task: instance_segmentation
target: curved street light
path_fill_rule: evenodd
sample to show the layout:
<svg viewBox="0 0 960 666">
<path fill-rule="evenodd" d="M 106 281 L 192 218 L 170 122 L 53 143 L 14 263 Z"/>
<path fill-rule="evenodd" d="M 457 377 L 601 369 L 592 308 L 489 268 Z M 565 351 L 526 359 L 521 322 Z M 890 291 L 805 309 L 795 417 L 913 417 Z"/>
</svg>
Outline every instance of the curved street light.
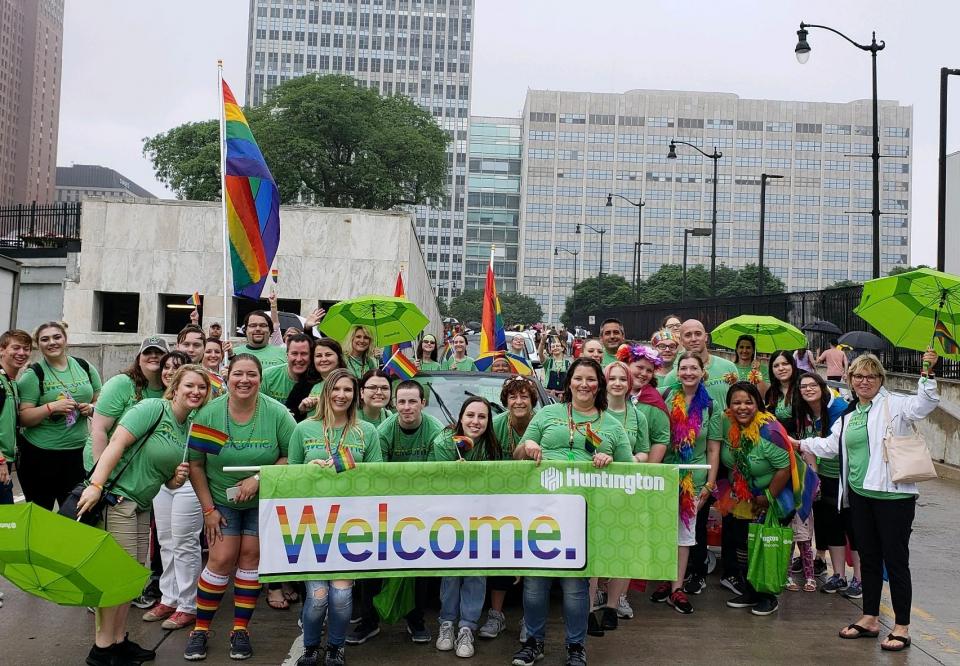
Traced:
<svg viewBox="0 0 960 666">
<path fill-rule="evenodd" d="M 676 148 L 676 144 L 682 144 L 690 147 L 694 149 L 706 158 L 713 160 L 714 165 L 713 184 L 713 209 L 711 223 L 711 276 L 710 280 L 711 296 L 716 296 L 716 269 L 717 205 L 718 165 L 719 159 L 722 158 L 722 154 L 715 146 L 713 154 L 708 154 L 695 145 L 681 140 L 672 139 L 670 143 L 667 158 L 670 159 L 677 159 Z"/>
<path fill-rule="evenodd" d="M 639 291 L 642 255 L 642 246 L 647 245 L 652 245 L 652 243 L 642 241 L 642 209 L 645 203 L 642 199 L 636 202 L 622 195 L 614 193 L 608 193 L 605 207 L 613 207 L 613 196 L 621 199 L 630 205 L 636 207 L 638 211 L 638 233 L 637 240 L 634 244 L 634 288 L 636 301 L 639 302 Z"/>
</svg>

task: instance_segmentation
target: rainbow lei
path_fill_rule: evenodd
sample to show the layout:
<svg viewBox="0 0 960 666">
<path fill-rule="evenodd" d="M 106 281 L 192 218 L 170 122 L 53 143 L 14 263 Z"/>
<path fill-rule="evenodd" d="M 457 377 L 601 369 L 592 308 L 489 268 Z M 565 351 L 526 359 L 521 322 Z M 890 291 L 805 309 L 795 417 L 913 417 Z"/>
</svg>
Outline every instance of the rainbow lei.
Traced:
<svg viewBox="0 0 960 666">
<path fill-rule="evenodd" d="M 732 471 L 733 475 L 733 493 L 736 499 L 740 501 L 752 500 L 753 494 L 747 480 L 749 473 L 748 455 L 761 439 L 761 428 L 768 423 L 776 422 L 776 417 L 768 412 L 758 412 L 746 428 L 741 428 L 728 408 L 727 413 L 730 423 L 728 434 L 728 442 L 734 456 L 735 465 Z"/>
<path fill-rule="evenodd" d="M 703 425 L 703 412 L 709 409 L 711 399 L 701 381 L 688 407 L 682 390 L 677 390 L 671 400 L 670 418 L 672 446 L 682 464 L 689 463 L 693 458 L 696 442 Z M 692 471 L 688 471 L 680 477 L 680 514 L 685 526 L 689 528 L 696 513 L 696 506 Z"/>
</svg>

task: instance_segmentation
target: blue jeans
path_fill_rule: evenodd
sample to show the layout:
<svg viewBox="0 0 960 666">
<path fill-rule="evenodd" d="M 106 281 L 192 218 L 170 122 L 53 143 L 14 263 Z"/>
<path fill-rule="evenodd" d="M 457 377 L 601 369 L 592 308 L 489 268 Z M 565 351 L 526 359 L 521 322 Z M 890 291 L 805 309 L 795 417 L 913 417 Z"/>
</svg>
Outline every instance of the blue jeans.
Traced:
<svg viewBox="0 0 960 666">
<path fill-rule="evenodd" d="M 589 580 L 585 578 L 573 578 L 525 577 L 523 581 L 524 588 L 523 595 L 524 621 L 528 635 L 542 641 L 545 637 L 545 628 L 548 612 L 551 586 L 555 580 L 561 585 L 563 592 L 563 615 L 566 633 L 566 644 L 585 644 L 589 606 L 588 592 L 589 588 Z"/>
<path fill-rule="evenodd" d="M 459 628 L 467 627 L 473 631 L 477 630 L 479 620 L 481 615 L 486 592 L 486 578 L 475 576 L 458 577 L 454 576 L 447 576 L 442 578 L 440 591 L 441 607 L 439 618 L 440 622 L 456 622 L 459 616 Z"/>
<path fill-rule="evenodd" d="M 334 585 L 334 581 L 322 580 L 305 580 L 306 592 L 302 612 L 304 643 L 305 647 L 320 647 L 324 620 L 329 608 L 328 645 L 335 646 L 343 646 L 352 611 L 352 581 L 348 581 L 350 585 L 342 588 Z"/>
</svg>

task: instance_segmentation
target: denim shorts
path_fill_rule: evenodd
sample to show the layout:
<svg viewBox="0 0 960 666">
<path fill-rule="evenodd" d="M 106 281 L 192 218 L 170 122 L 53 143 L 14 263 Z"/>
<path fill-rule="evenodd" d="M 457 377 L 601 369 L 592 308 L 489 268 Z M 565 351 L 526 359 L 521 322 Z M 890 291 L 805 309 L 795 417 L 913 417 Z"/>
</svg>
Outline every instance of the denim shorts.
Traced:
<svg viewBox="0 0 960 666">
<path fill-rule="evenodd" d="M 221 527 L 222 536 L 238 536 L 245 535 L 258 537 L 258 508 L 240 509 L 219 504 L 214 504 L 221 515 L 226 521 L 226 525 Z"/>
</svg>

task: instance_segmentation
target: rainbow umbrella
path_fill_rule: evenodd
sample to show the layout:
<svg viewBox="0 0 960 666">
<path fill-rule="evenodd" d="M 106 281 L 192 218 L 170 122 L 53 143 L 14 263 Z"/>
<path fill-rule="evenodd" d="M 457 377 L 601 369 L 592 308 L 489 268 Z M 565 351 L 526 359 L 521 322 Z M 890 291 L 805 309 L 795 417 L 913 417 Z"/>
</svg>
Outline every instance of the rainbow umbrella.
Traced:
<svg viewBox="0 0 960 666">
<path fill-rule="evenodd" d="M 533 369 L 528 360 L 520 356 L 499 351 L 481 353 L 474 361 L 477 370 L 482 371 L 488 371 L 496 358 L 502 357 L 507 359 L 510 364 L 512 373 L 523 376 L 527 376 L 533 374 Z"/>
</svg>

